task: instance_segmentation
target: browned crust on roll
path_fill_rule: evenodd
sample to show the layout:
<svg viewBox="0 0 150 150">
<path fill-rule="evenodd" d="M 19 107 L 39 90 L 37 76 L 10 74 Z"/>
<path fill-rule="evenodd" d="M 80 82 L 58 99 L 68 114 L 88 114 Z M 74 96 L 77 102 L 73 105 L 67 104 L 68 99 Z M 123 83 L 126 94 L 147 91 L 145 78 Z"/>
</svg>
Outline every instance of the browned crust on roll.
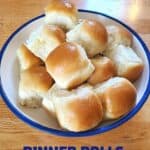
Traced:
<svg viewBox="0 0 150 150">
<path fill-rule="evenodd" d="M 91 20 L 84 20 L 83 24 L 82 29 L 88 32 L 89 35 L 95 39 L 95 41 L 102 43 L 104 48 L 103 48 L 104 50 L 107 44 L 107 40 L 108 38 L 107 36 L 107 32 L 105 26 L 101 23 L 99 21 L 93 20 L 89 19 Z"/>
<path fill-rule="evenodd" d="M 53 82 L 53 80 L 46 70 L 45 67 L 41 66 L 36 66 L 35 68 L 35 66 L 30 68 L 26 70 L 25 69 L 22 73 L 21 71 L 21 84 L 23 88 L 28 89 L 35 90 L 41 92 L 41 91 L 44 92 L 48 91 L 48 89 L 52 86 Z"/>
<path fill-rule="evenodd" d="M 103 100 L 103 105 L 107 112 L 106 115 L 106 117 L 114 119 L 119 117 L 125 114 L 130 111 L 133 107 L 135 103 L 136 97 L 136 90 L 134 86 L 128 82 L 125 82 L 124 80 L 124 82 L 113 87 L 108 88 L 105 92 Z"/>
<path fill-rule="evenodd" d="M 33 66 L 38 65 L 42 65 L 44 64 L 42 60 L 38 57 L 33 54 L 23 43 L 19 48 L 17 52 L 17 56 L 19 60 L 20 66 L 21 64 L 21 69 L 27 69 Z"/>
<path fill-rule="evenodd" d="M 109 58 L 105 57 L 99 57 L 91 59 L 93 66 L 94 64 L 95 69 L 93 73 L 88 80 L 89 83 L 93 85 L 94 85 L 103 81 L 107 80 L 115 75 L 116 75 L 116 68 L 114 64 Z"/>
<path fill-rule="evenodd" d="M 79 53 L 75 44 L 71 43 L 63 43 L 52 52 L 50 54 L 47 58 L 46 63 L 47 69 L 49 70 L 53 70 L 53 73 L 57 75 L 62 74 L 60 75 L 65 76 L 68 72 L 69 74 L 73 72 L 79 68 L 81 67 L 85 67 L 86 64 L 85 63 L 81 63 L 82 61 Z"/>
<path fill-rule="evenodd" d="M 68 111 L 68 117 L 67 121 L 70 122 L 70 127 L 68 126 L 69 129 L 73 128 L 74 131 L 84 131 L 95 127 L 102 121 L 103 115 L 102 107 L 100 103 L 99 98 L 95 95 L 90 95 L 86 98 L 80 99 L 80 98 L 73 101 L 68 104 L 66 108 Z M 69 110 L 72 114 L 72 116 L 69 115 Z"/>
<path fill-rule="evenodd" d="M 54 105 L 55 105 L 56 113 L 59 123 L 61 126 L 61 127 L 71 131 L 77 132 L 81 131 L 85 131 L 95 127 L 102 121 L 103 115 L 103 110 L 102 106 L 101 101 L 98 96 L 93 90 L 91 86 L 87 84 L 84 84 L 76 89 L 70 90 L 64 90 L 59 88 L 55 85 L 51 88 L 51 92 L 50 95 L 52 98 Z"/>
<path fill-rule="evenodd" d="M 100 84 L 99 87 L 97 84 L 97 88 L 101 88 L 101 90 L 97 90 L 98 97 L 102 99 L 102 103 L 104 111 L 104 119 L 116 119 L 127 113 L 134 107 L 136 99 L 136 90 L 134 86 L 131 82 L 124 78 L 119 78 L 121 79 L 116 82 L 112 83 L 110 83 L 111 78 L 109 81 L 105 81 L 102 86 L 102 88 Z M 107 87 L 103 86 L 107 84 Z"/>
<path fill-rule="evenodd" d="M 43 28 L 43 36 L 46 36 L 46 38 L 53 37 L 55 38 L 61 43 L 65 42 L 66 36 L 63 30 L 59 27 L 52 25 L 45 25 Z"/>
<path fill-rule="evenodd" d="M 57 84 L 63 88 L 72 88 L 82 83 L 87 80 L 94 70 L 94 67 L 87 57 L 85 51 L 84 53 L 84 49 L 77 44 L 73 43 L 65 42 L 56 48 L 51 52 L 47 58 L 46 62 L 46 66 L 47 70 L 55 80 Z"/>
<path fill-rule="evenodd" d="M 133 82 L 134 81 L 138 79 L 142 73 L 144 68 L 144 65 L 142 64 L 139 64 L 132 66 L 127 69 L 126 72 L 124 72 L 120 75 L 128 79 Z"/>
<path fill-rule="evenodd" d="M 77 10 L 75 6 L 71 3 L 65 0 L 50 0 L 50 1 L 49 5 L 45 8 L 45 12 L 47 13 L 56 12 L 60 12 L 66 14 L 70 16 L 73 16 L 77 14 Z"/>
</svg>

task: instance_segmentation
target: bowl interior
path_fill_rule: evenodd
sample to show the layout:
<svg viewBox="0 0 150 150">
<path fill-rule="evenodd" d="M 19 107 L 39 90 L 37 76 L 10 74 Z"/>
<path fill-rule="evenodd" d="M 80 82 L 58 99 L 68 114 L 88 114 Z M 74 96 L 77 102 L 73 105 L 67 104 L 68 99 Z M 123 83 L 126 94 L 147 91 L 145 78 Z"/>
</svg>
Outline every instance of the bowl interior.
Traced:
<svg viewBox="0 0 150 150">
<path fill-rule="evenodd" d="M 35 20 L 20 30 L 12 39 L 7 46 L 2 59 L 1 66 L 1 85 L 13 107 L 23 114 L 29 119 L 38 123 L 44 126 L 55 129 L 62 130 L 59 126 L 54 118 L 49 116 L 42 108 L 36 109 L 29 109 L 21 107 L 18 104 L 18 92 L 19 72 L 19 65 L 16 56 L 16 51 L 20 45 L 26 41 L 30 33 L 36 28 L 43 24 L 44 20 L 44 17 L 38 18 L 40 19 Z M 145 90 L 146 90 L 149 78 L 149 66 L 147 58 L 144 50 L 142 46 L 138 40 L 134 35 L 133 37 L 133 47 L 138 55 L 142 58 L 144 65 L 145 65 L 144 70 L 141 76 L 134 84 L 137 90 L 137 98 L 135 107 L 137 106 L 141 99 L 143 95 Z M 106 25 L 111 24 L 121 26 L 120 24 L 115 21 L 108 18 L 107 17 L 96 14 L 89 13 L 85 12 L 80 12 L 80 18 L 90 18 L 99 20 L 104 24 Z M 106 123 L 110 124 L 113 122 L 111 121 Z M 103 126 L 107 124 L 105 123 L 104 123 L 100 126 Z"/>
</svg>

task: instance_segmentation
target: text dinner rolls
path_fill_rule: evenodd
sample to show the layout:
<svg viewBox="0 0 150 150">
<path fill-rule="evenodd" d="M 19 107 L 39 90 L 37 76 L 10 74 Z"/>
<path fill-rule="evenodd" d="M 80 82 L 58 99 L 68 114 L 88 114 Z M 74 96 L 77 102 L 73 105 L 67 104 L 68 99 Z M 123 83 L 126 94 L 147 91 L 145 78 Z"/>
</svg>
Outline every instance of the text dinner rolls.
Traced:
<svg viewBox="0 0 150 150">
<path fill-rule="evenodd" d="M 76 132 L 83 131 L 96 127 L 102 120 L 103 112 L 101 102 L 96 94 L 93 92 L 92 87 L 86 84 L 81 86 L 76 89 L 70 90 L 71 91 L 60 89 L 55 85 L 50 89 L 49 98 L 53 101 L 55 109 L 56 109 L 56 113 L 58 121 L 61 126 L 62 127 L 68 130 Z"/>
<path fill-rule="evenodd" d="M 124 78 L 118 77 L 114 77 L 100 84 L 97 84 L 94 89 L 99 96 L 101 98 L 104 111 L 104 119 L 116 119 L 129 112 L 134 106 L 136 99 L 136 90 L 132 83 L 126 79 Z"/>
<path fill-rule="evenodd" d="M 76 42 L 83 46 L 85 49 L 89 57 L 93 57 L 95 55 L 99 53 L 102 53 L 105 49 L 107 45 L 107 32 L 105 28 L 99 21 L 91 20 L 83 20 L 76 26 L 66 34 L 67 38 L 67 41 L 72 42 Z"/>
<path fill-rule="evenodd" d="M 62 88 L 72 88 L 82 83 L 87 80 L 94 70 L 94 67 L 89 59 L 88 59 L 86 54 L 83 48 L 79 45 L 74 43 L 70 43 L 66 42 L 67 43 L 64 43 L 59 46 L 50 53 L 46 61 L 46 66 L 47 70 L 53 78 L 58 85 Z"/>
<path fill-rule="evenodd" d="M 52 86 L 53 82 L 52 78 L 50 76 L 47 72 L 45 68 L 46 67 L 40 66 L 34 66 L 30 68 L 21 72 L 20 76 L 19 89 L 19 101 L 21 105 L 29 107 L 39 107 L 41 104 L 42 99 L 45 95 L 51 86 Z"/>
<path fill-rule="evenodd" d="M 46 13 L 45 21 L 46 23 L 56 25 L 61 27 L 65 29 L 70 29 L 74 27 L 76 25 L 77 21 L 77 13 L 78 15 L 76 7 L 71 3 L 65 0 L 50 0 L 50 1 L 49 5 L 45 8 L 45 15 Z"/>
</svg>

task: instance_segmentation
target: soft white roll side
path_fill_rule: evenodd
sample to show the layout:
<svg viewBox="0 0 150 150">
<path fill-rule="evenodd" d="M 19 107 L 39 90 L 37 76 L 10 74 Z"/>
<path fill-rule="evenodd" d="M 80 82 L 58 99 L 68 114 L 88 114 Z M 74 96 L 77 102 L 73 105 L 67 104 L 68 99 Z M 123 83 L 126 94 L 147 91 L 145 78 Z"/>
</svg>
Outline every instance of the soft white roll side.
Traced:
<svg viewBox="0 0 150 150">
<path fill-rule="evenodd" d="M 49 91 L 44 98 L 42 102 L 42 106 L 48 111 L 48 114 L 49 112 L 51 116 L 56 117 L 56 114 L 54 105 L 50 96 L 49 95 Z"/>
<path fill-rule="evenodd" d="M 21 72 L 20 76 L 19 89 L 19 103 L 23 106 L 29 107 L 32 108 L 40 107 L 43 98 L 46 94 L 50 87 L 52 86 L 53 82 L 52 78 L 50 76 L 47 72 L 45 68 L 46 67 L 40 66 L 34 66 Z"/>
<path fill-rule="evenodd" d="M 17 56 L 19 61 L 20 66 L 20 70 L 24 70 L 29 68 L 33 66 L 38 66 L 43 65 L 43 64 L 42 60 L 38 57 L 37 57 L 23 44 L 18 48 L 17 52 Z"/>
<path fill-rule="evenodd" d="M 123 77 L 124 77 L 130 80 L 130 81 L 134 81 L 134 80 L 138 79 L 141 74 L 143 70 L 143 66 L 144 67 L 141 59 L 135 52 L 132 48 L 128 47 L 125 47 L 124 45 L 120 45 L 113 48 L 114 49 L 106 50 L 104 54 L 112 60 L 116 66 L 117 70 L 117 75 Z"/>
<path fill-rule="evenodd" d="M 39 57 L 44 61 L 45 61 L 49 53 L 50 53 L 58 46 L 65 41 L 65 34 L 61 28 L 51 25 L 45 25 L 38 28 L 34 31 L 32 32 L 27 41 L 27 46 L 35 55 Z"/>
<path fill-rule="evenodd" d="M 133 38 L 131 33 L 124 28 L 119 26 L 112 25 L 108 25 L 107 27 L 106 25 L 106 29 L 108 34 L 108 43 L 107 47 L 108 49 L 113 48 L 113 47 L 121 44 L 127 46 L 131 47 L 132 45 Z"/>
<path fill-rule="evenodd" d="M 45 17 L 45 21 L 47 24 L 51 24 L 59 26 L 65 29 L 66 30 L 72 29 L 76 24 L 77 22 L 77 10 L 75 6 L 71 3 L 64 0 L 51 0 L 49 5 L 45 8 L 45 12 L 46 16 Z"/>
</svg>

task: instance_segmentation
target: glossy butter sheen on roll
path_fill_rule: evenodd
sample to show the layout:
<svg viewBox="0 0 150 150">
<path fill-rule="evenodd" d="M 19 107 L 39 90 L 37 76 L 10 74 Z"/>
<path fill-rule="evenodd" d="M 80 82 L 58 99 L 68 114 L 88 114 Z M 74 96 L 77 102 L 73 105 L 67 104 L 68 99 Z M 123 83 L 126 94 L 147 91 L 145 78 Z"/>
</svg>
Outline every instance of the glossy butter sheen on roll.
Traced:
<svg viewBox="0 0 150 150">
<path fill-rule="evenodd" d="M 94 71 L 94 67 L 90 60 L 88 58 L 86 54 L 84 49 L 78 44 L 74 43 L 65 42 L 52 51 L 53 52 L 48 55 L 46 62 L 46 66 L 47 70 L 51 76 L 52 76 L 55 81 L 61 88 L 65 88 L 70 89 L 68 88 L 73 88 L 81 84 L 86 81 L 93 72 Z"/>
</svg>

